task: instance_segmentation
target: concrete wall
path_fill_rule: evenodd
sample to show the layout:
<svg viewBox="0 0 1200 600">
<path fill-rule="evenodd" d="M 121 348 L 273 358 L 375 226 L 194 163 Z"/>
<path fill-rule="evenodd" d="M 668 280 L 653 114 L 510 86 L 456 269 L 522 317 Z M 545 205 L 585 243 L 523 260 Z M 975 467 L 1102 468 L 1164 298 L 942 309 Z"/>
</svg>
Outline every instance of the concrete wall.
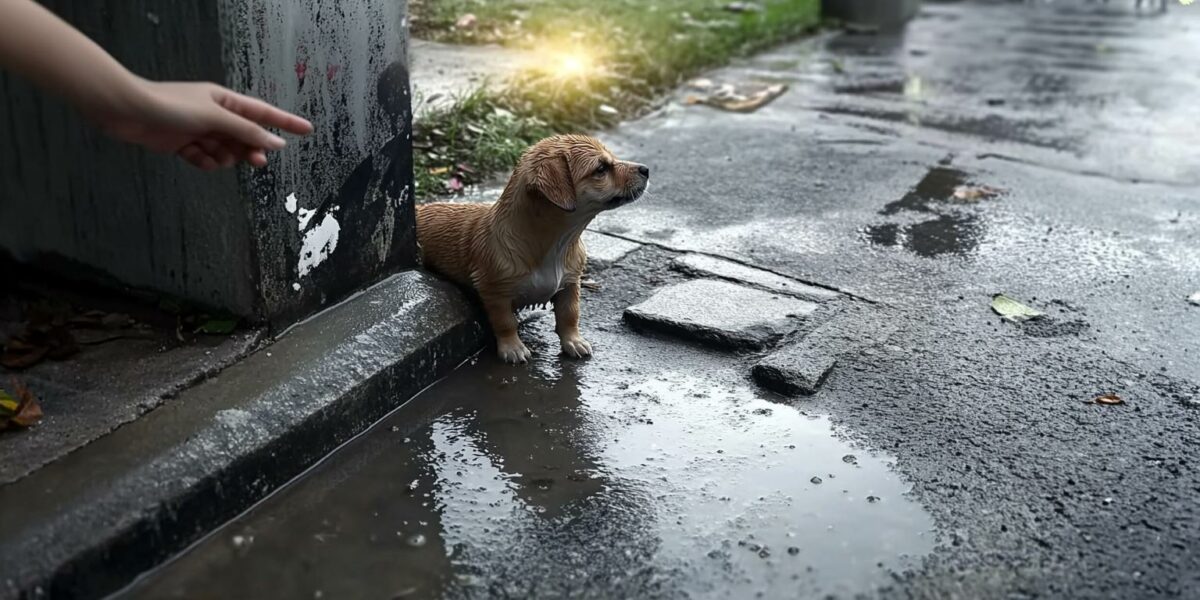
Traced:
<svg viewBox="0 0 1200 600">
<path fill-rule="evenodd" d="M 249 207 L 241 196 L 235 171 L 205 175 L 177 160 L 107 140 L 58 100 L 42 95 L 23 82 L 0 73 L 0 246 L 24 261 L 52 261 L 57 268 L 67 263 L 101 271 L 128 285 L 161 291 L 228 308 L 245 315 L 255 311 L 256 294 L 249 257 L 252 253 Z M 46 5 L 101 44 L 135 72 L 153 78 L 225 80 L 220 53 L 216 4 L 209 2 L 164 2 L 149 0 L 57 0 Z"/>
<path fill-rule="evenodd" d="M 233 86 L 314 119 L 316 133 L 273 157 L 269 170 L 252 172 L 248 181 L 256 228 L 260 232 L 259 263 L 265 310 L 271 314 L 295 314 L 295 308 L 321 304 L 378 277 L 390 265 L 415 265 L 411 171 L 410 105 L 407 68 L 406 2 L 390 0 L 222 0 L 221 5 L 224 38 L 243 41 L 224 48 Z"/>
<path fill-rule="evenodd" d="M 170 157 L 155 156 L 102 139 L 52 99 L 43 98 L 22 83 L 0 78 L 0 246 L 25 261 L 56 257 L 110 275 L 126 285 L 173 294 L 279 324 L 294 320 L 396 269 L 416 265 L 411 186 L 410 104 L 407 65 L 406 2 L 391 0 L 222 0 L 215 2 L 112 0 L 81 2 L 57 0 L 47 5 L 91 36 L 138 73 L 155 78 L 209 79 L 259 97 L 312 119 L 317 131 L 273 155 L 266 169 L 202 175 Z"/>
</svg>

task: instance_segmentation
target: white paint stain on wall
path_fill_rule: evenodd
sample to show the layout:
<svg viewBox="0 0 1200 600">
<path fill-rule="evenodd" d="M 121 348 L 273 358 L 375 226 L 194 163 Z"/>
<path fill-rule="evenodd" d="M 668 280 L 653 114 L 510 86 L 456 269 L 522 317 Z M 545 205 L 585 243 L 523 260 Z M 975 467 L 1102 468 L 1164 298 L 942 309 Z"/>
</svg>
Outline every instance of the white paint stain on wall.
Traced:
<svg viewBox="0 0 1200 600">
<path fill-rule="evenodd" d="M 327 259 L 337 247 L 340 231 L 340 225 L 334 215 L 335 207 L 324 215 L 318 224 L 304 232 L 298 265 L 298 277 L 304 277 Z M 308 211 L 310 219 L 312 211 Z"/>
<path fill-rule="evenodd" d="M 326 260 L 336 250 L 340 234 L 340 225 L 335 216 L 340 207 L 334 206 L 328 210 L 316 226 L 309 227 L 317 211 L 300 207 L 297 196 L 294 191 L 285 198 L 285 208 L 289 214 L 297 214 L 297 226 L 302 235 L 302 243 L 297 266 L 298 275 L 302 278 Z M 300 283 L 293 283 L 293 290 L 299 291 Z"/>
</svg>

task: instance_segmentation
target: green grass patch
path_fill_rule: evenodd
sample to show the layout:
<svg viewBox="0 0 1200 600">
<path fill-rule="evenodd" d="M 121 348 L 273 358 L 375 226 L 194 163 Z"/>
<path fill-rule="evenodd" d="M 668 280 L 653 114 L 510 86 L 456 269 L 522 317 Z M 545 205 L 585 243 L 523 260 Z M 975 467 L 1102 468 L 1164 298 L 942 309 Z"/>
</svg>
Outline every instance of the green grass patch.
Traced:
<svg viewBox="0 0 1200 600">
<path fill-rule="evenodd" d="M 798 36 L 818 23 L 820 0 L 764 0 L 750 4 L 757 10 L 729 11 L 724 0 L 413 0 L 414 33 L 420 37 L 461 43 L 494 42 L 527 49 L 546 59 L 525 70 L 499 91 L 474 94 L 447 110 L 426 116 L 421 128 L 423 137 L 436 128 L 446 134 L 420 140 L 431 147 L 417 150 L 419 155 L 418 192 L 424 195 L 446 192 L 445 177 L 463 163 L 477 172 L 458 175 L 469 183 L 493 169 L 510 169 L 524 147 L 548 133 L 595 130 L 640 114 L 665 92 L 704 69 L 719 65 L 733 58 Z M 583 57 L 585 65 L 579 72 L 563 75 L 571 56 Z M 458 30 L 453 24 L 467 12 L 477 17 L 474 26 Z M 474 133 L 464 141 L 449 135 L 448 127 Z"/>
</svg>

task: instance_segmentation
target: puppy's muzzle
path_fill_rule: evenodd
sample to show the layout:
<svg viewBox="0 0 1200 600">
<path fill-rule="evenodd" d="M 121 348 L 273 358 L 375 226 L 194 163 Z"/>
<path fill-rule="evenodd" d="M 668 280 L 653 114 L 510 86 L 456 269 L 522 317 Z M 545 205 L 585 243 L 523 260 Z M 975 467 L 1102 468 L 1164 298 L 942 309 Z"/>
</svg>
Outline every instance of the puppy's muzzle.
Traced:
<svg viewBox="0 0 1200 600">
<path fill-rule="evenodd" d="M 649 167 L 643 164 L 629 163 L 630 170 L 637 173 L 630 173 L 625 189 L 619 194 L 611 199 L 606 208 L 616 208 L 636 201 L 645 191 L 648 185 L 648 180 L 650 172 Z"/>
</svg>

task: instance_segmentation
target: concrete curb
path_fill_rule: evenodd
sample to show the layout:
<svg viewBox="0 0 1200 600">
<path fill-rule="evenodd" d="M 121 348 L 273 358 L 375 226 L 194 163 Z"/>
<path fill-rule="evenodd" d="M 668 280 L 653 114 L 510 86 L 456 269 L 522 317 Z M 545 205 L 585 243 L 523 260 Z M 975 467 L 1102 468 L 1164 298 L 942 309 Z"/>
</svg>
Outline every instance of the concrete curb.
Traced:
<svg viewBox="0 0 1200 600">
<path fill-rule="evenodd" d="M 118 589 L 273 491 L 451 370 L 480 347 L 485 337 L 476 313 L 457 288 L 416 271 L 399 274 L 301 324 L 272 344 L 182 394 L 166 405 L 0 491 L 0 562 L 4 567 L 0 598 L 69 598 L 102 596 Z"/>
</svg>

